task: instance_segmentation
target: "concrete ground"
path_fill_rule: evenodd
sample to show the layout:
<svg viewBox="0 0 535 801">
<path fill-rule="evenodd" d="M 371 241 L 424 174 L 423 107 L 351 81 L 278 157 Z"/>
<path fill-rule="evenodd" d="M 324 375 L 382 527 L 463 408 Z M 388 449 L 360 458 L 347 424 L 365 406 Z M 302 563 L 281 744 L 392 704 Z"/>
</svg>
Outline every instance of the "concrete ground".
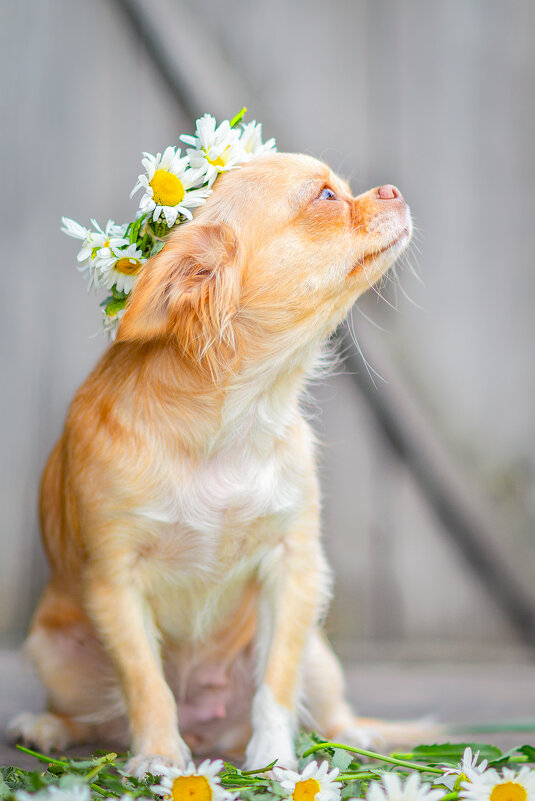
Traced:
<svg viewBox="0 0 535 801">
<path fill-rule="evenodd" d="M 535 664 L 482 664 L 458 665 L 368 663 L 346 666 L 349 696 L 363 715 L 392 719 L 413 718 L 430 715 L 440 721 L 455 723 L 484 723 L 517 719 L 531 719 L 535 724 Z M 17 765 L 21 767 L 35 767 L 36 761 L 5 743 L 5 727 L 11 717 L 21 711 L 41 711 L 44 707 L 44 693 L 30 667 L 15 650 L 0 650 L 0 765 Z M 535 744 L 535 730 L 531 733 L 465 735 L 464 739 L 495 743 L 504 748 L 525 743 Z M 86 755 L 93 749 L 89 746 L 72 750 L 73 754 Z"/>
</svg>

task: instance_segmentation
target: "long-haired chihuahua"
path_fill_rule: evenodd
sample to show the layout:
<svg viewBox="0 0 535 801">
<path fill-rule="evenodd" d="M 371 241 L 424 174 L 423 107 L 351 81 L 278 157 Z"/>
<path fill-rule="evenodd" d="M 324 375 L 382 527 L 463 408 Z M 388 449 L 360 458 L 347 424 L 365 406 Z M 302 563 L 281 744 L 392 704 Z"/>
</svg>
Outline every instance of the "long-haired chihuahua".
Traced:
<svg viewBox="0 0 535 801">
<path fill-rule="evenodd" d="M 321 544 L 314 435 L 300 410 L 300 394 L 323 346 L 360 294 L 384 274 L 411 240 L 411 215 L 401 193 L 389 184 L 353 197 L 347 184 L 322 163 L 305 155 L 269 154 L 219 177 L 212 195 L 196 216 L 169 236 L 164 248 L 143 267 L 120 324 L 117 337 L 73 399 L 62 436 L 51 454 L 42 479 L 40 516 L 51 576 L 32 622 L 27 647 L 49 696 L 47 713 L 19 715 L 11 724 L 10 735 L 46 750 L 128 734 L 132 755 L 128 770 L 142 776 L 161 761 L 183 766 L 191 753 L 244 752 L 250 769 L 278 760 L 285 767 L 296 767 L 294 739 L 300 721 L 316 727 L 323 735 L 355 743 L 365 734 L 368 722 L 355 716 L 345 699 L 341 668 L 318 626 L 329 596 L 330 575 Z"/>
</svg>

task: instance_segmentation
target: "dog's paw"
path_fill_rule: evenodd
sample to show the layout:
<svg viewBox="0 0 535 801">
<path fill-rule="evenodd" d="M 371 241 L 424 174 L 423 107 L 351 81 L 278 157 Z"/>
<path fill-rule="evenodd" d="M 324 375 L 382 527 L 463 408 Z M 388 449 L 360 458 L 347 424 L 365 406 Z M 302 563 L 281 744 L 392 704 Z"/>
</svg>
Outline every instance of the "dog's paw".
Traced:
<svg viewBox="0 0 535 801">
<path fill-rule="evenodd" d="M 260 769 L 277 759 L 277 766 L 292 770 L 297 770 L 297 761 L 293 739 L 291 735 L 283 736 L 287 733 L 268 731 L 265 730 L 254 734 L 249 743 L 246 750 L 245 769 L 250 770 L 256 770 Z"/>
<path fill-rule="evenodd" d="M 29 712 L 18 714 L 7 726 L 7 737 L 10 743 L 20 742 L 27 746 L 31 746 L 45 753 L 49 753 L 56 750 L 60 751 L 65 749 L 71 742 L 71 733 L 65 722 L 59 717 L 51 713 L 34 714 Z"/>
<path fill-rule="evenodd" d="M 297 761 L 294 742 L 295 730 L 295 717 L 293 713 L 276 702 L 270 689 L 265 684 L 260 686 L 254 698 L 252 712 L 253 734 L 247 746 L 246 751 L 245 765 L 247 770 L 257 770 L 266 766 L 276 759 L 278 766 L 293 770 L 297 770 Z"/>
<path fill-rule="evenodd" d="M 161 776 L 168 768 L 173 767 L 181 770 L 185 769 L 187 764 L 192 759 L 190 751 L 184 743 L 184 746 L 174 758 L 156 754 L 146 755 L 138 755 L 131 757 L 125 766 L 125 773 L 136 778 L 141 780 L 148 774 L 155 776 Z"/>
</svg>

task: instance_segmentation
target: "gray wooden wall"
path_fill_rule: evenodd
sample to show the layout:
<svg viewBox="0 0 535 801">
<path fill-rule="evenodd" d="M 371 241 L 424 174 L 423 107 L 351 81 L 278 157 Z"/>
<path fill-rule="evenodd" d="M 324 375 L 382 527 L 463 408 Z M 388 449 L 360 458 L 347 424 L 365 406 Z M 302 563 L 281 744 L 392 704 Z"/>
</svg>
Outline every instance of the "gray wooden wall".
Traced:
<svg viewBox="0 0 535 801">
<path fill-rule="evenodd" d="M 529 585 L 535 578 L 535 419 L 533 222 L 535 215 L 534 4 L 529 0 L 260 0 L 153 1 L 144 4 L 168 39 L 186 50 L 182 20 L 194 22 L 204 44 L 194 56 L 210 65 L 217 50 L 229 73 L 204 68 L 207 100 L 234 96 L 224 77 L 234 76 L 252 117 L 269 121 L 265 133 L 276 136 L 282 149 L 302 150 L 323 158 L 350 179 L 355 192 L 386 182 L 398 184 L 411 206 L 419 232 L 413 256 L 423 283 L 400 267 L 400 289 L 389 282 L 379 296 L 369 293 L 354 313 L 355 327 L 369 355 L 375 353 L 393 385 L 401 385 L 490 514 L 517 570 Z M 2 291 L 0 296 L 2 389 L 0 636 L 20 638 L 46 573 L 38 543 L 36 500 L 39 473 L 59 432 L 70 397 L 106 345 L 99 334 L 99 309 L 75 269 L 76 243 L 59 232 L 60 217 L 128 220 L 135 204 L 127 198 L 139 171 L 141 151 L 159 151 L 190 126 L 113 0 L 5 0 L 0 6 L 2 205 Z M 322 463 L 325 541 L 338 578 L 329 627 L 343 650 L 461 658 L 513 652 L 518 639 L 491 594 L 484 590 L 431 510 L 406 466 L 391 451 L 349 375 L 337 374 L 317 389 L 317 423 L 324 445 Z"/>
</svg>

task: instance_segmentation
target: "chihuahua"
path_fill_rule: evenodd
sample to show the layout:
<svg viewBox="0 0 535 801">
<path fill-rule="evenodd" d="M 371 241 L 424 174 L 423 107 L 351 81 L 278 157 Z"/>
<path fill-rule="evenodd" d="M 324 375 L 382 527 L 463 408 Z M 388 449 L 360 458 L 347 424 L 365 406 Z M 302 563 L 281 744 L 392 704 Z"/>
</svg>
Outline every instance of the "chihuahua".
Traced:
<svg viewBox="0 0 535 801">
<path fill-rule="evenodd" d="M 387 271 L 412 237 L 410 212 L 399 190 L 388 184 L 353 197 L 347 184 L 322 163 L 309 156 L 276 153 L 258 157 L 219 178 L 210 198 L 193 219 L 168 236 L 164 249 L 148 261 L 138 279 L 113 342 L 74 398 L 62 436 L 51 454 L 42 479 L 40 517 L 51 576 L 32 622 L 26 646 L 49 696 L 46 714 L 20 714 L 10 725 L 10 736 L 49 751 L 84 742 L 125 736 L 133 754 L 126 769 L 140 777 L 162 762 L 183 767 L 192 754 L 244 752 L 247 767 L 258 768 L 277 758 L 281 766 L 296 768 L 294 739 L 300 722 L 317 728 L 323 735 L 355 744 L 364 740 L 372 722 L 357 718 L 345 700 L 342 670 L 319 627 L 332 584 L 320 540 L 318 487 L 314 435 L 300 409 L 300 395 L 321 354 L 321 348 L 359 296 Z"/>
</svg>

